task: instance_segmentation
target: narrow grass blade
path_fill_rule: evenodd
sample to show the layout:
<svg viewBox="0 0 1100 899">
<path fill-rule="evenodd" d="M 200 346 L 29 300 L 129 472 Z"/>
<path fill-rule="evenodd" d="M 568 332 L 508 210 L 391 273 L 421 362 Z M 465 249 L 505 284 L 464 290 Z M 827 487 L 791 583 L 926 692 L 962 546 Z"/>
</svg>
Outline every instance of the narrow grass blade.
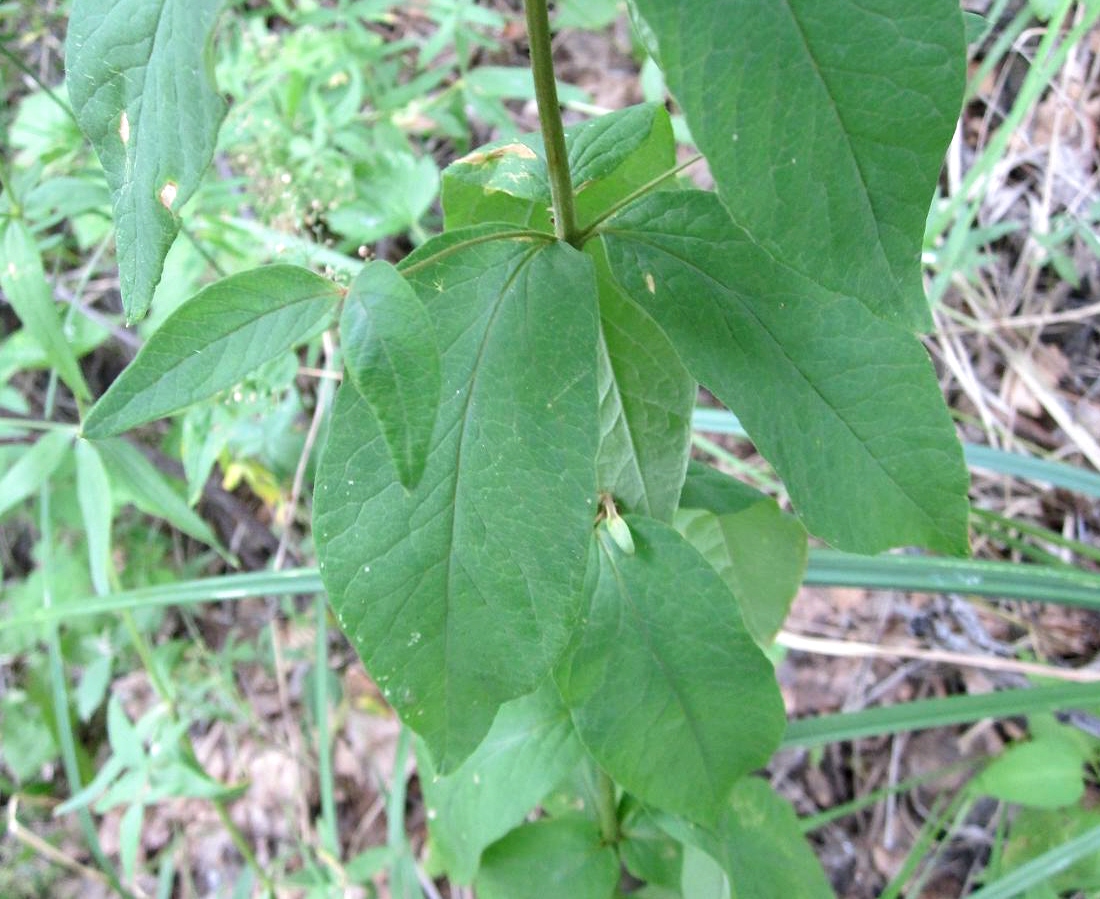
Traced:
<svg viewBox="0 0 1100 899">
<path fill-rule="evenodd" d="M 895 706 L 868 709 L 858 712 L 822 716 L 789 722 L 781 746 L 786 747 L 809 747 L 889 733 L 897 733 L 971 722 L 987 718 L 1002 718 L 1044 711 L 1093 706 L 1100 701 L 1100 687 L 1095 684 L 1066 684 L 1004 691 L 989 694 L 956 696 L 906 703 Z"/>
<path fill-rule="evenodd" d="M 821 549 L 811 549 L 805 584 L 820 586 L 830 585 L 929 592 L 950 592 L 1056 603 L 1100 610 L 1100 576 L 1079 569 L 1032 566 L 981 560 L 962 560 L 910 555 L 862 556 Z"/>
<path fill-rule="evenodd" d="M 1057 874 L 1080 860 L 1100 851 L 1100 825 L 1022 865 L 1006 875 L 970 894 L 970 899 L 1007 899 L 1019 895 L 1032 887 L 1047 883 Z"/>
<path fill-rule="evenodd" d="M 804 583 L 818 586 L 839 585 L 911 590 L 917 592 L 961 592 L 1037 601 L 1047 601 L 1100 609 L 1100 577 L 1079 570 L 1037 568 L 1004 563 L 955 560 L 914 556 L 865 557 L 816 549 L 810 551 L 810 563 Z M 324 592 L 317 569 L 301 568 L 275 572 L 258 572 L 220 576 L 113 593 L 102 597 L 88 597 L 58 607 L 0 620 L 0 631 L 89 615 L 112 613 L 148 606 L 175 606 L 240 599 L 262 595 L 304 595 Z"/>
<path fill-rule="evenodd" d="M 41 608 L 32 613 L 0 619 L 0 631 L 49 623 L 97 614 L 112 614 L 144 607 L 182 606 L 208 602 L 228 601 L 266 595 L 304 595 L 324 592 L 317 570 L 304 568 L 275 572 L 260 572 L 219 576 L 113 593 L 102 597 L 89 597 L 49 608 Z"/>
</svg>

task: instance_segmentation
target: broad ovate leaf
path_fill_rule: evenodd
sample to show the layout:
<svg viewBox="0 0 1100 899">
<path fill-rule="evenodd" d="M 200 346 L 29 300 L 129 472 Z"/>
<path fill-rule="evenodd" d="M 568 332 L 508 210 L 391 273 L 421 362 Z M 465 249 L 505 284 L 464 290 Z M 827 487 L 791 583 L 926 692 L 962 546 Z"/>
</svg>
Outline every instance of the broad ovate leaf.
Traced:
<svg viewBox="0 0 1100 899">
<path fill-rule="evenodd" d="M 601 334 L 598 374 L 599 378 L 601 441 L 598 462 L 599 491 L 611 494 L 622 509 L 664 521 L 672 521 L 690 452 L 691 417 L 697 388 L 672 345 L 649 315 L 625 296 L 609 272 L 601 247 L 593 244 L 600 298 Z"/>
<path fill-rule="evenodd" d="M 516 237 L 483 228 L 444 234 L 409 257 L 402 270 L 431 315 L 441 352 L 442 402 L 422 478 L 410 492 L 397 481 L 385 440 L 364 399 L 347 384 L 340 390 L 317 479 L 313 524 L 323 578 L 339 622 L 390 702 L 426 742 L 438 771 L 448 774 L 482 742 L 501 704 L 534 689 L 557 661 L 571 635 L 579 609 L 587 549 L 595 514 L 595 463 L 598 439 L 596 365 L 598 334 L 596 287 L 590 260 L 567 245 Z"/>
<path fill-rule="evenodd" d="M 287 265 L 271 265 L 232 275 L 205 288 L 178 308 L 149 339 L 137 356 L 90 411 L 83 425 L 83 435 L 92 438 L 109 436 L 182 409 L 237 384 L 250 372 L 310 337 L 331 316 L 341 292 L 335 284 L 303 268 Z"/>
<path fill-rule="evenodd" d="M 967 553 L 967 470 L 928 355 L 914 335 L 873 315 L 859 300 L 827 289 L 765 253 L 746 232 L 734 225 L 716 196 L 694 190 L 649 195 L 610 221 L 603 235 L 611 269 L 620 286 L 661 326 L 694 376 L 736 414 L 760 450 L 780 474 L 808 530 L 840 549 L 870 553 L 900 545 L 919 545 L 949 553 Z"/>
<path fill-rule="evenodd" d="M 733 595 L 710 565 L 669 525 L 631 514 L 624 519 L 631 530 L 635 552 L 627 555 L 599 528 L 594 539 L 587 588 L 591 603 L 573 651 L 556 674 L 581 739 L 599 765 L 629 792 L 651 805 L 700 822 L 714 822 L 725 806 L 735 781 L 764 763 L 781 738 L 785 715 L 772 668 L 747 631 Z"/>
<path fill-rule="evenodd" d="M 467 884 L 473 881 L 484 849 L 523 822 L 526 815 L 579 764 L 585 753 L 555 684 L 549 680 L 538 691 L 503 704 L 486 738 L 458 768 L 445 777 L 436 773 L 429 752 L 418 752 L 420 781 L 427 809 L 432 861 L 446 871 L 452 883 Z"/>
<path fill-rule="evenodd" d="M 424 306 L 412 288 L 389 262 L 378 260 L 368 264 L 353 282 L 345 302 L 340 322 L 341 343 L 346 369 L 355 387 L 367 402 L 377 419 L 394 461 L 401 483 L 407 487 L 414 487 L 423 471 L 439 404 L 441 388 L 439 354 L 432 323 Z"/>
<path fill-rule="evenodd" d="M 476 882 L 478 899 L 613 899 L 619 878 L 619 865 L 615 847 L 604 842 L 597 823 L 579 815 L 547 818 L 519 827 L 488 849 Z"/>
<path fill-rule="evenodd" d="M 808 556 L 807 532 L 795 517 L 783 512 L 773 499 L 713 469 L 698 463 L 691 463 L 674 525 L 718 572 L 737 599 L 747 627 L 759 645 L 770 645 L 785 619 L 805 573 Z"/>
<path fill-rule="evenodd" d="M 739 899 L 773 899 L 778 896 L 794 899 L 833 899 L 834 893 L 821 866 L 803 835 L 795 811 L 786 800 L 775 793 L 766 781 L 756 777 L 745 777 L 736 784 L 719 818 L 712 826 L 700 827 L 665 816 L 661 819 L 662 826 L 675 838 L 704 851 L 720 865 L 731 885 L 731 895 Z"/>
<path fill-rule="evenodd" d="M 215 89 L 209 43 L 222 0 L 74 0 L 66 44 L 67 86 L 76 118 L 101 160 L 113 196 L 122 297 L 128 321 L 138 320 L 148 310 L 168 252 L 179 230 L 178 212 L 195 191 L 213 156 L 218 129 L 227 108 Z"/>
<path fill-rule="evenodd" d="M 920 258 L 926 215 L 963 98 L 966 58 L 962 18 L 957 0 L 934 0 L 900 5 L 892 0 L 839 0 L 825 4 L 814 0 L 763 3 L 753 0 L 689 3 L 677 0 L 632 0 L 658 43 L 659 61 L 698 147 L 706 156 L 720 195 L 734 220 L 768 257 L 829 290 L 853 297 L 875 313 L 908 328 L 930 329 L 931 319 L 921 280 Z"/>
</svg>

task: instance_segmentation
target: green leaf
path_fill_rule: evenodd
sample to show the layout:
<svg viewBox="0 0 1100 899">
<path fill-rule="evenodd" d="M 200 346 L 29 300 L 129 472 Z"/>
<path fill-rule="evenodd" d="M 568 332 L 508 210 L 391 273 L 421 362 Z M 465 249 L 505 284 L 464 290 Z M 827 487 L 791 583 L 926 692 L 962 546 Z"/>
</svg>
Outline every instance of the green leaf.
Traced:
<svg viewBox="0 0 1100 899">
<path fill-rule="evenodd" d="M 624 866 L 634 877 L 649 884 L 675 889 L 680 885 L 683 862 L 683 845 L 668 835 L 659 825 L 659 817 L 628 795 L 624 801 L 620 819 L 620 830 L 622 838 L 619 844 L 620 856 Z"/>
<path fill-rule="evenodd" d="M 129 321 L 140 319 L 150 306 L 168 252 L 179 230 L 178 212 L 193 194 L 213 156 L 218 129 L 227 107 L 216 91 L 208 43 L 223 0 L 75 0 L 69 21 L 66 45 L 67 85 L 76 118 L 98 154 L 113 195 L 123 304 Z"/>
<path fill-rule="evenodd" d="M 714 568 L 737 599 L 747 628 L 757 643 L 765 647 L 771 644 L 786 617 L 805 571 L 807 555 L 806 532 L 797 521 L 783 514 L 772 500 L 766 498 L 745 512 L 719 516 L 704 510 L 683 510 L 676 515 L 675 526 Z"/>
<path fill-rule="evenodd" d="M 579 735 L 598 763 L 626 790 L 650 804 L 706 823 L 716 819 L 737 779 L 765 762 L 783 732 L 784 713 L 771 665 L 750 638 L 729 589 L 702 557 L 672 527 L 634 514 L 626 517 L 637 552 L 627 556 L 597 530 L 588 584 L 591 604 L 574 653 L 558 671 L 559 686 L 574 718 Z"/>
<path fill-rule="evenodd" d="M 614 205 L 641 187 L 673 169 L 676 164 L 676 144 L 669 115 L 662 104 L 642 104 L 611 113 L 580 127 L 567 138 L 571 170 L 576 193 L 576 209 L 579 227 L 584 228 Z"/>
<path fill-rule="evenodd" d="M 8 687 L 0 696 L 0 756 L 7 771 L 20 785 L 40 777 L 42 767 L 56 759 L 58 750 L 49 715 L 50 709 L 35 701 L 23 691 Z"/>
<path fill-rule="evenodd" d="M 614 847 L 604 844 L 597 824 L 587 818 L 570 816 L 543 820 L 518 828 L 486 851 L 476 884 L 478 899 L 612 899 L 619 877 L 619 866 Z"/>
<path fill-rule="evenodd" d="M 169 414 L 237 384 L 248 373 L 310 337 L 325 322 L 341 297 L 337 285 L 307 270 L 290 265 L 271 265 L 231 276 L 206 287 L 171 314 L 87 415 L 82 434 L 93 438 L 106 437 Z"/>
<path fill-rule="evenodd" d="M 111 592 L 110 580 L 111 564 L 111 527 L 113 516 L 113 502 L 110 484 L 106 470 L 95 445 L 84 439 L 78 439 L 75 446 L 77 481 L 77 495 L 88 546 L 89 568 L 96 595 L 105 596 Z"/>
<path fill-rule="evenodd" d="M 1002 860 L 1004 870 L 1013 870 L 1048 851 L 1056 849 L 1091 830 L 1100 831 L 1100 812 L 1094 809 L 1072 808 L 1057 810 L 1044 810 L 1023 808 L 1013 820 Z M 1086 854 L 1073 864 L 1056 874 L 1047 882 L 1057 895 L 1079 890 L 1087 892 L 1100 890 L 1100 853 L 1094 851 Z"/>
<path fill-rule="evenodd" d="M 645 312 L 624 296 L 611 276 L 603 253 L 596 248 L 594 255 L 600 297 L 601 335 L 598 376 L 599 380 L 601 441 L 598 462 L 598 485 L 601 491 L 610 493 L 624 509 L 660 520 L 672 521 L 690 452 L 691 416 L 697 387 L 663 332 Z"/>
<path fill-rule="evenodd" d="M 122 875 L 126 882 L 133 882 L 137 861 L 138 852 L 142 841 L 142 827 L 144 819 L 144 805 L 138 801 L 134 801 L 122 815 L 119 826 L 119 847 Z"/>
<path fill-rule="evenodd" d="M 207 524 L 187 504 L 184 498 L 136 447 L 119 438 L 111 438 L 93 443 L 106 469 L 112 486 L 121 502 L 131 502 L 148 515 L 163 519 L 182 532 L 224 553 L 217 538 Z"/>
<path fill-rule="evenodd" d="M 967 471 L 929 359 L 915 337 L 879 319 L 850 297 L 828 292 L 818 284 L 777 263 L 731 222 L 715 196 L 688 191 L 650 195 L 611 220 L 604 235 L 610 266 L 623 288 L 664 330 L 694 375 L 734 412 L 781 477 L 809 530 L 837 547 L 870 554 L 895 545 L 921 545 L 956 555 L 967 552 Z"/>
<path fill-rule="evenodd" d="M 424 306 L 412 288 L 390 263 L 378 260 L 368 264 L 353 282 L 346 300 L 340 323 L 341 343 L 349 376 L 377 419 L 403 485 L 412 489 L 422 474 L 440 401 L 440 365 L 433 325 Z"/>
<path fill-rule="evenodd" d="M 966 58 L 962 20 L 957 0 L 934 0 L 900 7 L 892 0 L 843 0 L 825 5 L 813 0 L 768 3 L 746 0 L 684 4 L 678 0 L 635 0 L 635 5 L 658 40 L 660 62 L 697 145 L 706 156 L 720 194 L 735 222 L 763 254 L 829 291 L 853 297 L 877 314 L 909 328 L 930 328 L 931 320 L 921 281 L 920 256 L 928 208 L 963 97 Z"/>
<path fill-rule="evenodd" d="M 74 439 L 73 431 L 57 430 L 44 433 L 0 478 L 0 516 L 33 495 L 46 481 L 63 461 Z"/>
<path fill-rule="evenodd" d="M 432 860 L 445 869 L 452 883 L 469 884 L 476 873 L 483 850 L 514 827 L 580 762 L 585 753 L 555 685 L 550 681 L 534 693 L 503 704 L 487 736 L 470 757 L 449 776 L 437 775 L 428 752 L 417 751 L 420 781 L 427 809 Z"/>
<path fill-rule="evenodd" d="M 89 399 L 90 394 L 72 347 L 65 335 L 42 264 L 42 260 L 32 235 L 24 222 L 18 219 L 9 219 L 3 231 L 3 263 L 0 267 L 0 287 L 27 332 L 41 348 L 50 364 L 57 368 L 59 375 L 79 399 Z"/>
<path fill-rule="evenodd" d="M 555 4 L 553 25 L 555 30 L 567 28 L 577 28 L 589 30 L 597 30 L 606 27 L 616 20 L 620 11 L 620 0 L 561 0 Z"/>
<path fill-rule="evenodd" d="M 683 895 L 695 899 L 731 899 L 731 891 L 728 879 L 719 864 L 706 853 L 692 845 L 688 844 L 684 846 L 681 886 Z"/>
<path fill-rule="evenodd" d="M 571 175 L 575 186 L 578 221 L 582 226 L 616 202 L 675 165 L 675 146 L 667 112 L 659 104 L 642 104 L 592 119 L 566 130 L 566 142 Z M 551 196 L 541 135 L 531 134 L 489 144 L 451 164 L 444 172 L 442 200 L 448 229 L 484 222 L 498 221 L 553 232 L 549 214 Z"/>
<path fill-rule="evenodd" d="M 705 509 L 717 515 L 735 514 L 747 511 L 767 496 L 751 486 L 704 463 L 693 460 L 689 463 L 680 496 L 679 507 L 683 509 Z"/>
<path fill-rule="evenodd" d="M 1020 803 L 1034 808 L 1053 809 L 1076 804 L 1084 794 L 1083 763 L 1079 751 L 1066 740 L 1048 739 L 1014 744 L 995 759 L 970 783 L 969 788 L 974 794 L 992 796 L 1003 801 Z"/>
<path fill-rule="evenodd" d="M 515 139 L 498 141 L 482 147 L 452 163 L 443 171 L 441 200 L 445 215 L 445 224 L 448 231 L 484 222 L 504 222 L 553 233 L 549 212 L 551 197 L 541 138 L 536 134 L 528 134 Z"/>
<path fill-rule="evenodd" d="M 781 511 L 774 500 L 730 477 L 698 463 L 692 463 L 681 499 L 682 504 L 688 506 L 677 513 L 676 527 L 700 552 L 722 577 L 738 601 L 747 627 L 759 645 L 770 645 L 785 619 L 806 570 L 808 551 L 807 533 L 797 520 Z"/>
<path fill-rule="evenodd" d="M 111 682 L 113 658 L 111 654 L 100 654 L 93 657 L 85 666 L 74 694 L 76 710 L 81 722 L 88 722 L 94 712 L 99 708 L 107 694 Z"/>
<path fill-rule="evenodd" d="M 729 879 L 733 895 L 739 899 L 772 899 L 778 895 L 789 899 L 831 899 L 834 895 L 822 868 L 802 834 L 797 816 L 787 801 L 776 794 L 763 779 L 747 776 L 738 782 L 718 821 L 713 827 L 701 828 L 664 816 L 661 823 L 671 835 L 704 851 L 719 863 Z"/>
<path fill-rule="evenodd" d="M 1066 879 L 1076 886 L 1078 877 L 1088 884 L 1088 863 L 1100 858 L 1100 826 L 1093 817 L 1087 829 L 1045 851 L 994 881 L 972 892 L 969 899 L 1013 899 L 1029 890 Z"/>
<path fill-rule="evenodd" d="M 425 740 L 441 773 L 450 772 L 483 741 L 500 704 L 534 689 L 558 659 L 572 632 L 580 602 L 586 549 L 595 515 L 595 461 L 597 446 L 596 348 L 598 335 L 595 282 L 589 259 L 566 245 L 526 239 L 494 239 L 494 228 L 444 234 L 408 258 L 404 272 L 431 314 L 441 350 L 443 398 L 423 477 L 415 489 L 407 492 L 397 482 L 385 443 L 365 402 L 347 385 L 338 392 L 330 434 L 318 471 L 313 523 L 322 575 L 338 620 L 390 702 Z"/>
</svg>

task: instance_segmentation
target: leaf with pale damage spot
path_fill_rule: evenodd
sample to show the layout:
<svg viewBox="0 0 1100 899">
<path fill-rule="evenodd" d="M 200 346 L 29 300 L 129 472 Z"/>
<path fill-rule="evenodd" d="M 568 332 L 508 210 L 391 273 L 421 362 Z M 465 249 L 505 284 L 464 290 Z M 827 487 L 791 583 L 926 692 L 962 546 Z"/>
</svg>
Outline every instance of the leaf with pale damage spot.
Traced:
<svg viewBox="0 0 1100 899">
<path fill-rule="evenodd" d="M 168 252 L 179 230 L 178 212 L 194 192 L 211 160 L 226 103 L 217 95 L 207 47 L 223 0 L 164 0 L 155 4 L 139 0 L 74 0 L 66 47 L 68 90 L 78 122 L 98 153 L 113 195 L 122 298 L 128 321 L 138 320 L 148 311 Z"/>
</svg>

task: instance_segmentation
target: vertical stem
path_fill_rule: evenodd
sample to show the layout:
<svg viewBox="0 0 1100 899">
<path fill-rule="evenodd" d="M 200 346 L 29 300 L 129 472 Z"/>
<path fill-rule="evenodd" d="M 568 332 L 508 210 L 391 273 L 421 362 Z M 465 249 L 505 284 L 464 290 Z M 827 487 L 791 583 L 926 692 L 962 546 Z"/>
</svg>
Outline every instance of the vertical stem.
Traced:
<svg viewBox="0 0 1100 899">
<path fill-rule="evenodd" d="M 597 810 L 602 838 L 606 845 L 616 845 L 620 839 L 620 832 L 616 794 L 616 787 L 612 778 L 605 772 L 601 770 L 598 774 L 597 787 Z"/>
<path fill-rule="evenodd" d="M 555 233 L 558 239 L 573 243 L 577 236 L 577 227 L 573 193 L 553 66 L 550 30 L 546 0 L 525 0 L 525 8 L 532 68 L 538 109 L 546 156 L 554 215 Z"/>
</svg>

